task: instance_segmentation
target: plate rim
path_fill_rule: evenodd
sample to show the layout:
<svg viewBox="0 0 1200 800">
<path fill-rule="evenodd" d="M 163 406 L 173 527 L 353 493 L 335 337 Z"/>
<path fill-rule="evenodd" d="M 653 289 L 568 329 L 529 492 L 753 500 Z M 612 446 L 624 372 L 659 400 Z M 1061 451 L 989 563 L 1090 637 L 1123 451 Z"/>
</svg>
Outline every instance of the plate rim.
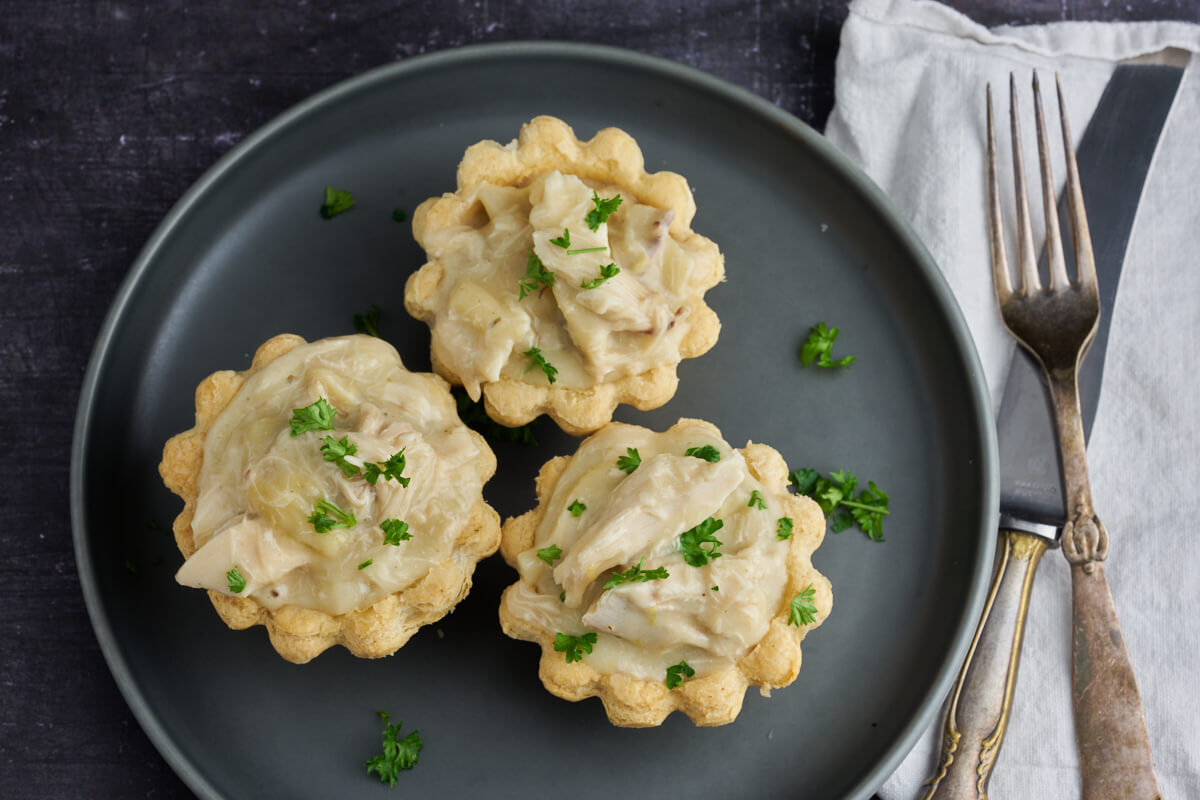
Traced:
<svg viewBox="0 0 1200 800">
<path fill-rule="evenodd" d="M 87 535 L 84 462 L 93 421 L 92 412 L 101 378 L 110 359 L 112 339 L 131 305 L 131 298 L 176 229 L 217 182 L 290 127 L 329 104 L 377 85 L 468 62 L 536 57 L 605 63 L 643 70 L 716 94 L 777 124 L 831 165 L 876 212 L 911 254 L 929 288 L 942 307 L 971 390 L 963 405 L 970 412 L 980 447 L 979 494 L 983 501 L 977 532 L 980 545 L 973 564 L 969 565 L 971 589 L 952 638 L 953 644 L 937 666 L 937 678 L 921 698 L 918 710 L 882 757 L 851 789 L 850 797 L 866 797 L 896 771 L 940 709 L 966 653 L 983 607 L 992 564 L 997 525 L 999 486 L 997 442 L 986 378 L 961 308 L 931 254 L 884 193 L 857 165 L 808 124 L 753 92 L 703 70 L 658 56 L 609 45 L 555 41 L 517 41 L 472 44 L 414 56 L 378 66 L 337 82 L 292 105 L 250 133 L 201 174 L 167 212 L 138 253 L 109 306 L 89 358 L 76 411 L 71 450 L 69 498 L 74 557 L 88 616 L 106 663 L 120 693 L 154 747 L 189 789 L 206 800 L 225 800 L 200 769 L 167 732 L 138 685 L 119 646 L 101 600 Z"/>
</svg>

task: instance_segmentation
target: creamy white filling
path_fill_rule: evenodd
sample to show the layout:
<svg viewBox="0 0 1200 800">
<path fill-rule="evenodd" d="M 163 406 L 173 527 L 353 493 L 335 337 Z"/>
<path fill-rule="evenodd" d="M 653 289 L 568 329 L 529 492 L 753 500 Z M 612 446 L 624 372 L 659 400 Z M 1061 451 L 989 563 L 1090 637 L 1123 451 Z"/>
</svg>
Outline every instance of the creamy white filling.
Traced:
<svg viewBox="0 0 1200 800">
<path fill-rule="evenodd" d="M 181 584 L 233 594 L 227 574 L 235 568 L 247 584 L 238 596 L 252 597 L 270 609 L 290 604 L 337 614 L 363 607 L 422 578 L 432 565 L 447 558 L 481 491 L 483 479 L 477 466 L 481 446 L 459 420 L 452 397 L 439 377 L 407 372 L 393 347 L 373 337 L 349 336 L 300 345 L 250 377 L 214 423 L 206 436 L 193 529 L 197 549 L 175 576 Z M 349 477 L 321 455 L 325 436 L 348 440 L 358 451 L 346 460 L 360 467 L 367 463 L 382 463 L 403 449 L 408 486 L 380 477 L 373 486 L 361 475 Z M 331 430 L 290 435 L 292 412 L 322 398 L 338 410 Z M 355 525 L 318 534 L 309 519 L 321 499 L 354 516 Z M 381 521 L 398 519 L 408 524 L 411 538 L 396 545 L 385 544 Z"/>
<path fill-rule="evenodd" d="M 557 371 L 556 386 L 582 388 L 680 361 L 679 349 L 703 276 L 710 274 L 712 266 L 697 259 L 719 258 L 715 251 L 682 245 L 667 233 L 674 212 L 645 205 L 621 187 L 588 184 L 577 177 L 554 171 L 538 177 L 523 187 L 480 186 L 466 200 L 475 213 L 469 222 L 430 233 L 425 244 L 430 258 L 440 261 L 446 273 L 434 300 L 433 347 L 439 359 L 458 374 L 469 394 L 477 400 L 482 384 L 504 377 L 533 382 L 548 380 L 523 353 L 536 346 Z M 521 298 L 520 286 L 532 251 L 555 277 L 553 283 Z M 584 222 L 593 207 L 593 189 L 603 198 L 623 197 L 615 212 L 593 232 Z M 594 288 L 582 288 L 611 263 L 621 271 Z M 570 248 L 555 244 L 569 230 Z M 603 247 L 595 252 L 571 252 Z"/>
<path fill-rule="evenodd" d="M 618 672 L 648 680 L 663 680 L 666 667 L 685 659 L 699 674 L 737 662 L 765 635 L 772 617 L 782 608 L 788 545 L 775 534 L 783 500 L 751 475 L 743 457 L 704 425 L 684 423 L 663 434 L 627 425 L 610 425 L 582 444 L 545 503 L 546 513 L 536 533 L 534 547 L 518 556 L 519 582 L 507 597 L 513 613 L 547 630 L 576 636 L 596 631 L 598 641 L 585 661 L 603 672 Z M 721 521 L 719 556 L 698 567 L 685 562 L 679 536 L 709 518 Z M 604 584 L 615 574 L 639 566 L 643 572 L 665 567 L 668 578 L 627 582 L 605 589 Z M 629 474 L 617 467 L 617 459 L 631 447 L 638 451 L 642 464 Z M 722 459 L 714 463 L 684 454 L 690 447 L 715 446 Z M 562 556 L 548 567 L 537 550 L 558 546 Z M 760 492 L 767 509 L 748 505 L 752 491 Z M 569 509 L 577 501 L 587 506 L 577 517 Z"/>
</svg>

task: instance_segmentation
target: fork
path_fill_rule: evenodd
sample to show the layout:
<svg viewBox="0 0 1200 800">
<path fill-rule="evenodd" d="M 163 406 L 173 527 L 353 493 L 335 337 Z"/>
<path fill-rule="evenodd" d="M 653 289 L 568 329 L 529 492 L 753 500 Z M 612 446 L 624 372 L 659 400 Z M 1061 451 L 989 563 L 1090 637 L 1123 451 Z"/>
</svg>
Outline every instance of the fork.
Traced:
<svg viewBox="0 0 1200 800">
<path fill-rule="evenodd" d="M 1071 571 L 1073 616 L 1072 691 L 1077 744 L 1081 764 L 1083 800 L 1160 798 L 1140 696 L 1102 564 L 1108 553 L 1109 535 L 1093 508 L 1086 461 L 1086 446 L 1079 406 L 1077 383 L 1078 367 L 1095 334 L 1100 313 L 1095 264 L 1061 84 L 1056 80 L 1067 175 L 1067 196 L 1075 258 L 1075 281 L 1067 276 L 1037 73 L 1033 77 L 1034 106 L 1046 232 L 1049 285 L 1043 287 L 1036 262 L 1022 155 L 1015 80 L 1010 74 L 1010 100 L 1020 285 L 1015 290 L 1010 280 L 997 174 L 991 88 L 987 90 L 987 158 L 992 272 L 998 304 L 1007 330 L 1036 358 L 1047 377 L 1058 436 L 1067 512 L 1060 542 Z"/>
</svg>

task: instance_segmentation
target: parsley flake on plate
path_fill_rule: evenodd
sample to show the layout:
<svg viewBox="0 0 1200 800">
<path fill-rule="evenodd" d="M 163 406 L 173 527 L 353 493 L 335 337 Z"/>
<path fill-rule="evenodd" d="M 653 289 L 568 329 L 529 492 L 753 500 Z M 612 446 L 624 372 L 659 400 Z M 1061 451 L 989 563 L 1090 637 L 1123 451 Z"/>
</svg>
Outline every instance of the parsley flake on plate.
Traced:
<svg viewBox="0 0 1200 800">
<path fill-rule="evenodd" d="M 488 416 L 481 402 L 472 400 L 463 390 L 457 388 L 452 391 L 455 397 L 459 416 L 464 424 L 487 437 L 516 444 L 536 447 L 539 443 L 534 431 L 536 425 L 542 420 L 540 416 L 522 426 L 509 427 L 498 424 Z"/>
<path fill-rule="evenodd" d="M 333 430 L 333 418 L 338 413 L 337 409 L 330 406 L 326 399 L 322 397 L 310 405 L 303 408 L 293 409 L 293 415 L 290 421 L 291 436 L 296 436 L 309 431 Z"/>
<path fill-rule="evenodd" d="M 814 469 L 807 468 L 789 472 L 789 481 L 796 489 L 797 494 L 804 494 L 814 499 L 831 522 L 831 529 L 837 534 L 857 523 L 862 531 L 874 541 L 884 541 L 882 528 L 884 516 L 890 514 L 889 506 L 890 498 L 872 481 L 855 496 L 854 492 L 859 482 L 857 476 L 847 470 L 839 470 L 825 477 Z"/>
<path fill-rule="evenodd" d="M 831 355 L 832 347 L 839 334 L 839 328 L 829 329 L 823 321 L 810 329 L 810 334 L 802 346 L 799 355 L 802 366 L 806 368 L 815 360 L 819 367 L 830 368 L 842 366 L 848 366 L 856 360 L 856 356 L 850 355 L 834 361 Z"/>
<path fill-rule="evenodd" d="M 321 216 L 328 219 L 349 210 L 356 205 L 349 191 L 337 190 L 330 186 L 326 186 L 324 201 L 320 208 Z"/>
<path fill-rule="evenodd" d="M 394 788 L 399 771 L 412 769 L 418 762 L 423 743 L 417 730 L 402 738 L 398 738 L 403 723 L 389 724 L 389 713 L 382 711 L 376 712 L 385 724 L 382 743 L 382 753 L 375 756 L 366 762 L 367 774 L 375 773 L 380 781 Z"/>
<path fill-rule="evenodd" d="M 393 221 L 398 222 L 405 222 L 407 219 L 407 215 L 404 210 L 399 208 L 395 208 L 392 213 L 392 217 Z"/>
<path fill-rule="evenodd" d="M 365 312 L 356 312 L 353 316 L 354 327 L 356 331 L 381 339 L 378 329 L 378 322 L 380 311 L 379 306 L 373 304 L 369 310 Z"/>
</svg>

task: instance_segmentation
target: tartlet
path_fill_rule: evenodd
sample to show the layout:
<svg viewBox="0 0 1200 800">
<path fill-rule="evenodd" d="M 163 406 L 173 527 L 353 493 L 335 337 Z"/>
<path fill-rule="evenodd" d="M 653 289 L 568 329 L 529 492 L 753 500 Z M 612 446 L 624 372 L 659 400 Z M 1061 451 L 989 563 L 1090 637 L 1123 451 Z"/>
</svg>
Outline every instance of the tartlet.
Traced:
<svg viewBox="0 0 1200 800">
<path fill-rule="evenodd" d="M 676 391 L 678 361 L 703 354 L 716 342 L 721 324 L 702 296 L 724 278 L 723 258 L 716 244 L 690 229 L 697 208 L 685 178 L 672 172 L 646 173 L 641 149 L 628 133 L 608 127 L 584 143 L 563 120 L 541 115 L 522 127 L 518 139 L 507 145 L 485 140 L 468 148 L 457 170 L 457 191 L 424 201 L 413 215 L 413 234 L 429 259 L 407 282 L 404 302 L 409 313 L 431 326 L 433 369 L 452 383 L 463 385 L 474 401 L 483 396 L 488 414 L 499 423 L 516 427 L 545 412 L 570 434 L 587 434 L 609 421 L 618 402 L 646 410 L 663 405 Z"/>
<path fill-rule="evenodd" d="M 657 726 L 671 711 L 680 710 L 700 726 L 727 724 L 739 714 L 747 687 L 757 685 L 765 695 L 796 680 L 801 664 L 801 640 L 828 616 L 833 602 L 829 581 L 812 566 L 811 555 L 824 538 L 825 516 L 811 499 L 788 492 L 785 462 L 775 450 L 759 443 L 733 450 L 709 422 L 683 419 L 664 433 L 612 422 L 584 441 L 573 456 L 550 459 L 537 478 L 537 507 L 504 523 L 500 552 L 521 575 L 503 594 L 498 616 L 506 635 L 542 646 L 539 675 L 547 691 L 570 701 L 599 696 L 612 723 L 630 727 Z"/>
<path fill-rule="evenodd" d="M 381 657 L 397 651 L 418 628 L 443 617 L 468 593 L 476 562 L 497 550 L 500 518 L 482 499 L 482 486 L 495 471 L 495 458 L 481 436 L 461 424 L 447 384 L 434 374 L 409 373 L 390 344 L 368 336 L 347 336 L 308 343 L 298 336 L 283 333 L 260 346 L 248 371 L 218 371 L 200 383 L 195 393 L 196 426 L 166 442 L 159 470 L 165 484 L 186 503 L 173 525 L 176 542 L 186 560 L 176 576 L 180 583 L 206 589 L 219 616 L 234 630 L 264 624 L 275 649 L 289 661 L 303 664 L 336 643 L 360 657 Z"/>
</svg>

